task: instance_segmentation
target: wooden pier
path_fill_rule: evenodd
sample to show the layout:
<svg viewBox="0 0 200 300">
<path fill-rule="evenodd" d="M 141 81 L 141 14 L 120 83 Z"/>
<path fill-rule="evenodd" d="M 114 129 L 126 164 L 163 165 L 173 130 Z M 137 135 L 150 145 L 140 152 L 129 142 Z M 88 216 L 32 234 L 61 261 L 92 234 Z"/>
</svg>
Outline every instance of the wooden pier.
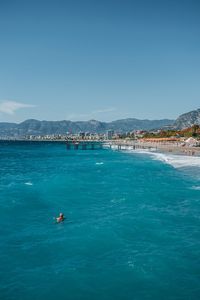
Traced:
<svg viewBox="0 0 200 300">
<path fill-rule="evenodd" d="M 105 148 L 111 148 L 115 147 L 115 149 L 120 150 L 126 150 L 127 148 L 135 150 L 140 149 L 151 149 L 152 147 L 148 145 L 146 145 L 142 143 L 138 143 L 134 141 L 114 140 L 100 140 L 102 141 L 96 140 L 82 140 L 76 139 L 78 140 L 67 140 L 66 143 L 66 149 L 69 150 L 97 150 Z"/>
<path fill-rule="evenodd" d="M 78 140 L 70 140 L 66 141 L 66 149 L 69 150 L 98 150 L 103 148 L 103 143 L 100 141 L 94 141 Z"/>
</svg>

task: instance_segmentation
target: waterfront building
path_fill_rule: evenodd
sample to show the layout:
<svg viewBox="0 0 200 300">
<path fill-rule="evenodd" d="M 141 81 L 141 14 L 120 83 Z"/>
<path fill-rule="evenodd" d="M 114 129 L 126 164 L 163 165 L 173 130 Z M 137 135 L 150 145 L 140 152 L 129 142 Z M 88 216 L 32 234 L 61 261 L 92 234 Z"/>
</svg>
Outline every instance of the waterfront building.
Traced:
<svg viewBox="0 0 200 300">
<path fill-rule="evenodd" d="M 85 132 L 79 132 L 79 137 L 82 139 L 86 138 L 85 137 Z"/>
<path fill-rule="evenodd" d="M 114 135 L 114 131 L 112 130 L 108 130 L 106 136 L 106 137 L 108 140 L 112 139 Z"/>
</svg>

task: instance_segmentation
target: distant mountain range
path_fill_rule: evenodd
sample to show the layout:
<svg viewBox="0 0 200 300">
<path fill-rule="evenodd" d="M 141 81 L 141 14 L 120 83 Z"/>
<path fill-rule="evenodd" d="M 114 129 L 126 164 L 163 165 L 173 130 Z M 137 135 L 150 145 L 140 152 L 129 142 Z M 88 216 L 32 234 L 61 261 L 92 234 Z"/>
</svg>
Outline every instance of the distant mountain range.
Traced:
<svg viewBox="0 0 200 300">
<path fill-rule="evenodd" d="M 174 121 L 169 119 L 153 120 L 141 120 L 133 118 L 118 120 L 110 122 L 102 122 L 94 120 L 86 121 L 76 121 L 76 122 L 64 120 L 62 121 L 41 121 L 33 119 L 30 119 L 18 124 L 16 123 L 12 123 L 0 122 L 0 136 L 9 136 L 14 137 L 28 135 L 37 135 L 66 134 L 67 132 L 74 133 L 84 132 L 97 133 L 104 133 L 108 130 L 113 130 L 116 132 L 126 132 L 134 130 L 149 130 L 165 128 L 169 127 L 177 129 L 181 129 L 185 128 L 190 127 L 195 124 L 200 125 L 200 109 L 198 109 L 193 111 L 183 114 Z"/>
<path fill-rule="evenodd" d="M 156 129 L 170 125 L 174 124 L 174 120 L 165 119 L 161 120 L 140 120 L 132 118 L 124 119 L 111 122 L 102 122 L 94 120 L 86 121 L 76 121 L 76 122 L 64 120 L 62 121 L 42 121 L 30 119 L 18 124 L 16 123 L 6 123 L 0 122 L 0 136 L 14 136 L 35 135 L 66 134 L 67 132 L 74 133 L 84 132 L 97 133 L 104 133 L 108 130 L 113 130 L 117 132 L 127 132 L 133 130 L 147 130 Z"/>
</svg>

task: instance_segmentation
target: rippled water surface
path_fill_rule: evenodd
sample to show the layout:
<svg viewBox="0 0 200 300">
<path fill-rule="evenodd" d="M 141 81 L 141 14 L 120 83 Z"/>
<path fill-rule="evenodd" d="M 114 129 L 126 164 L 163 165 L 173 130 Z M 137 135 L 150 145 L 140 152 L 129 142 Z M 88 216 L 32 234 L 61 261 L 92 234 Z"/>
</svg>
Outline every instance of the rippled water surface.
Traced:
<svg viewBox="0 0 200 300">
<path fill-rule="evenodd" d="M 50 143 L 1 143 L 0 148 L 0 294 L 0 299 L 5 300 L 9 299 L 30 300 L 37 299 L 100 300 L 165 299 L 195 300 L 200 299 L 200 182 L 199 176 L 193 176 L 190 168 L 189 173 L 144 154 L 124 153 L 110 150 L 78 151 L 67 151 L 64 144 Z M 61 212 L 65 213 L 67 219 L 61 224 L 55 224 L 53 218 Z M 195 167 L 195 175 L 200 173 Z"/>
</svg>

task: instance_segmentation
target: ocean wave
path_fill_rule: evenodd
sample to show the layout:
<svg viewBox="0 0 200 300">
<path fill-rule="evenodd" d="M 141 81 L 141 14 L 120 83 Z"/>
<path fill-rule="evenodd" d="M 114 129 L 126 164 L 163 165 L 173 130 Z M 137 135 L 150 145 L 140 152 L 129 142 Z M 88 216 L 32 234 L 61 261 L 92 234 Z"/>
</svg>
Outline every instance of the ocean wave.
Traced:
<svg viewBox="0 0 200 300">
<path fill-rule="evenodd" d="M 193 167 L 200 167 L 200 157 L 194 157 L 182 155 L 171 155 L 160 153 L 150 153 L 153 154 L 154 158 L 162 161 L 166 163 L 171 165 L 176 168 Z"/>
<path fill-rule="evenodd" d="M 25 182 L 25 185 L 32 186 L 34 184 L 31 182 Z"/>
<path fill-rule="evenodd" d="M 103 165 L 105 163 L 101 162 L 97 162 L 94 164 L 99 165 Z"/>
<path fill-rule="evenodd" d="M 200 186 L 192 186 L 191 189 L 196 190 L 200 190 Z"/>
<path fill-rule="evenodd" d="M 171 165 L 175 168 L 193 167 L 197 167 L 200 168 L 200 157 L 174 154 L 160 153 L 149 150 L 145 150 L 143 149 L 141 150 L 129 150 L 129 152 L 134 153 L 148 154 L 149 155 L 154 159 L 159 160 L 163 162 Z"/>
</svg>

